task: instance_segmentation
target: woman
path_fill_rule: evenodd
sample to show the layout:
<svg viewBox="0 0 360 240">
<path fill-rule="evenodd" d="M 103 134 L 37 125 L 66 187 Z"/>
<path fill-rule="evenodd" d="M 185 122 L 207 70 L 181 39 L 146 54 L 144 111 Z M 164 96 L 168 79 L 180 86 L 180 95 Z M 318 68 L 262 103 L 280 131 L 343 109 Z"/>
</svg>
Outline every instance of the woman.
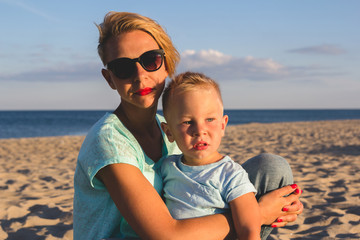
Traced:
<svg viewBox="0 0 360 240">
<path fill-rule="evenodd" d="M 158 101 L 163 90 L 167 76 L 173 76 L 179 55 L 165 31 L 153 20 L 137 14 L 129 13 L 110 12 L 105 17 L 103 23 L 98 26 L 100 34 L 98 52 L 105 67 L 102 74 L 111 88 L 117 91 L 121 100 L 117 109 L 112 114 L 108 113 L 93 126 L 85 139 L 80 151 L 74 179 L 75 190 L 74 201 L 74 239 L 97 239 L 113 237 L 125 238 L 138 237 L 145 239 L 218 239 L 231 238 L 232 226 L 230 214 L 218 214 L 194 219 L 174 220 L 170 214 L 161 198 L 162 181 L 156 170 L 167 155 L 180 153 L 175 144 L 168 142 L 159 125 L 164 119 L 156 114 Z M 263 216 L 262 223 L 269 225 L 281 217 L 276 226 L 284 226 L 287 222 L 295 220 L 298 213 L 302 212 L 302 205 L 298 200 L 299 193 L 292 194 L 288 197 L 282 197 L 293 192 L 292 187 L 288 186 L 264 195 L 258 202 Z M 284 212 L 285 207 L 288 211 Z"/>
</svg>

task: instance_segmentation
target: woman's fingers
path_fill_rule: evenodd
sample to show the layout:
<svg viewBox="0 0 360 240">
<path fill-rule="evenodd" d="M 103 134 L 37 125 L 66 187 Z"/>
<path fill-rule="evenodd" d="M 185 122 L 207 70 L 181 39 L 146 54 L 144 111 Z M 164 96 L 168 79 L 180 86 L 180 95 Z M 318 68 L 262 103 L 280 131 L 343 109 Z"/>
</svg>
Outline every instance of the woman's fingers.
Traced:
<svg viewBox="0 0 360 240">
<path fill-rule="evenodd" d="M 259 199 L 259 204 L 262 215 L 262 224 L 269 225 L 274 224 L 278 227 L 285 226 L 289 222 L 295 221 L 298 213 L 299 215 L 303 210 L 303 206 L 299 199 L 300 194 L 301 195 L 302 191 L 296 184 L 292 184 L 273 191 L 266 194 Z M 277 221 L 279 218 L 281 222 Z"/>
<path fill-rule="evenodd" d="M 292 214 L 288 215 L 282 216 L 277 219 L 275 219 L 277 220 L 270 225 L 273 227 L 282 227 L 288 224 L 288 223 L 296 221 L 298 215 L 296 214 Z"/>
<path fill-rule="evenodd" d="M 286 212 L 283 211 L 284 206 L 289 205 L 297 199 L 297 197 L 293 198 L 294 197 L 290 198 L 283 197 L 290 194 L 297 188 L 297 185 L 289 185 L 275 190 L 268 193 L 263 196 L 259 199 L 259 205 L 262 216 L 262 224 L 269 225 L 274 222 L 277 218 L 281 216 L 286 215 Z"/>
<path fill-rule="evenodd" d="M 289 205 L 287 205 L 283 207 L 283 211 L 285 210 L 287 213 L 292 214 L 301 214 L 303 210 L 303 205 L 299 199 L 296 200 Z"/>
<path fill-rule="evenodd" d="M 282 216 L 277 219 L 276 220 L 273 224 L 284 223 L 294 222 L 297 218 L 298 215 L 296 214 L 290 214 L 292 215 L 288 215 Z"/>
<path fill-rule="evenodd" d="M 286 225 L 287 223 L 296 221 L 298 215 L 302 213 L 303 209 L 303 205 L 299 199 L 299 197 L 303 191 L 298 187 L 293 191 L 293 193 L 286 197 L 286 202 L 291 202 L 290 204 L 283 207 L 283 211 L 287 213 L 286 214 L 282 216 L 279 217 L 271 226 L 281 227 Z"/>
<path fill-rule="evenodd" d="M 286 226 L 287 222 L 275 222 L 271 224 L 271 227 L 275 228 L 279 227 L 283 227 Z"/>
<path fill-rule="evenodd" d="M 303 210 L 303 205 L 299 199 L 299 198 L 303 191 L 298 187 L 293 191 L 294 192 L 286 197 L 285 196 L 287 204 L 283 207 L 283 211 L 287 212 L 291 214 L 301 214 Z"/>
<path fill-rule="evenodd" d="M 301 189 L 297 184 L 293 184 L 291 185 L 290 185 L 274 190 L 271 192 L 270 193 L 275 195 L 278 197 L 288 197 L 292 196 L 292 197 L 288 199 L 294 199 L 292 200 L 299 198 L 299 197 L 303 191 Z"/>
</svg>

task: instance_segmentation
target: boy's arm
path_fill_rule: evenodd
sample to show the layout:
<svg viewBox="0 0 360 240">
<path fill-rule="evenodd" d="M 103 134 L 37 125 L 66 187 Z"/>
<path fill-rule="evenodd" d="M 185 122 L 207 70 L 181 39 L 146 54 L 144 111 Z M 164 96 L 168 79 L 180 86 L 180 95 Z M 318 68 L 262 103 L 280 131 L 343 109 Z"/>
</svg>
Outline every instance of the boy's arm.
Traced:
<svg viewBox="0 0 360 240">
<path fill-rule="evenodd" d="M 233 200 L 229 203 L 231 209 L 233 220 L 237 235 L 238 239 L 258 240 L 260 239 L 261 219 L 260 211 L 259 206 L 256 200 L 254 193 L 250 192 L 239 197 Z"/>
</svg>

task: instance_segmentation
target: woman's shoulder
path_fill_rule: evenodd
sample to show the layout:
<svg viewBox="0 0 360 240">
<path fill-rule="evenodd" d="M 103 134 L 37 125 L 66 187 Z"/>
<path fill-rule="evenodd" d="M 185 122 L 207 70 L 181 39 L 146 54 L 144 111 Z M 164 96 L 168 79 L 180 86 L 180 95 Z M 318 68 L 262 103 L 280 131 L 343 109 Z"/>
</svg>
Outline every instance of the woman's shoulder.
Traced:
<svg viewBox="0 0 360 240">
<path fill-rule="evenodd" d="M 119 145 L 127 148 L 130 146 L 135 145 L 136 141 L 130 133 L 123 125 L 120 121 L 115 114 L 110 113 L 106 113 L 103 117 L 96 122 L 89 131 L 82 145 L 81 150 L 85 149 L 94 148 L 94 149 L 99 148 L 104 149 L 110 147 L 115 147 L 119 148 Z"/>
<path fill-rule="evenodd" d="M 115 114 L 107 113 L 95 123 L 88 133 L 80 149 L 78 157 L 78 161 L 83 164 L 88 165 L 104 164 L 125 162 L 133 163 L 133 165 L 138 165 L 138 161 L 143 160 L 142 150 L 136 140 L 122 124 Z"/>
<path fill-rule="evenodd" d="M 116 126 L 120 126 L 122 125 L 120 121 L 115 114 L 111 113 L 106 113 L 103 117 L 98 120 L 93 126 L 90 131 L 99 132 L 103 132 L 107 130 L 113 130 Z"/>
<path fill-rule="evenodd" d="M 101 118 L 92 126 L 87 135 L 86 138 L 91 138 L 98 139 L 105 138 L 107 139 L 122 136 L 127 136 L 131 134 L 121 122 L 115 114 L 111 113 L 107 113 Z"/>
</svg>

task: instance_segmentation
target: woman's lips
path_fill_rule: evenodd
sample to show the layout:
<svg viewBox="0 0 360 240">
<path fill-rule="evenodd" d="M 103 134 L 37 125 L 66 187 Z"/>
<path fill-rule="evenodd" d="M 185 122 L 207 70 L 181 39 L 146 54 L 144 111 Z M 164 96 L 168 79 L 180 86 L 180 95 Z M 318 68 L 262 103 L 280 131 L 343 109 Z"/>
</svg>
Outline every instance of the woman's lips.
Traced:
<svg viewBox="0 0 360 240">
<path fill-rule="evenodd" d="M 141 96 L 144 96 L 149 94 L 154 90 L 151 88 L 144 88 L 142 89 L 138 89 L 140 90 L 136 91 L 136 95 L 137 94 Z"/>
</svg>

